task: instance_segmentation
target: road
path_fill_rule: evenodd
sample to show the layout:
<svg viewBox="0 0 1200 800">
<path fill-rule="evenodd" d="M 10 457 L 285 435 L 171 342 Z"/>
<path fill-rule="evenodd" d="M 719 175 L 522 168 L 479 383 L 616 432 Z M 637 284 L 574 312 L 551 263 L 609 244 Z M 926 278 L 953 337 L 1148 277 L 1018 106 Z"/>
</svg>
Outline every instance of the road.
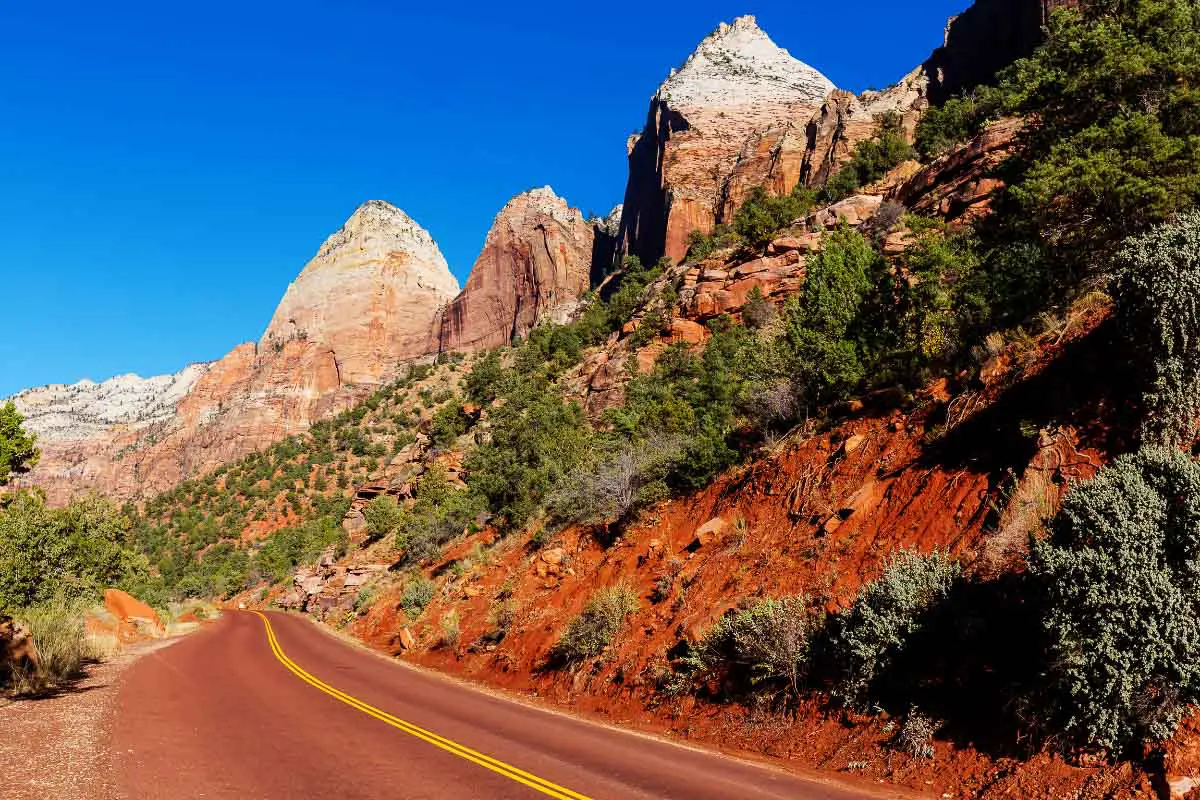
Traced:
<svg viewBox="0 0 1200 800">
<path fill-rule="evenodd" d="M 861 800 L 868 795 L 722 756 L 595 724 L 503 699 L 438 676 L 407 668 L 341 642 L 304 619 L 287 615 L 234 612 L 177 644 L 144 657 L 123 677 L 112 734 L 119 789 L 131 800 L 353 798 L 532 800 L 549 797 L 561 800 L 678 798 L 682 800 L 747 800 L 760 797 L 794 800 Z"/>
</svg>

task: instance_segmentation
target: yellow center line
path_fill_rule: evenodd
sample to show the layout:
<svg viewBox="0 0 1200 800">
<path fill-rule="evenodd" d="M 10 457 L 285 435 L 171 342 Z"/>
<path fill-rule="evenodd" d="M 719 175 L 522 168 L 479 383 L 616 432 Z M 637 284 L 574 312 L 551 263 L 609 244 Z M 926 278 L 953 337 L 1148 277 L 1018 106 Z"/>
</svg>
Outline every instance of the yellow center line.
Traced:
<svg viewBox="0 0 1200 800">
<path fill-rule="evenodd" d="M 483 754 L 424 729 L 370 705 L 325 683 L 306 671 L 290 659 L 282 650 L 269 619 L 263 613 L 255 611 L 265 625 L 268 640 L 274 656 L 291 672 L 305 682 L 340 701 L 414 737 L 551 797 L 561 800 L 592 800 L 587 797 Z"/>
</svg>

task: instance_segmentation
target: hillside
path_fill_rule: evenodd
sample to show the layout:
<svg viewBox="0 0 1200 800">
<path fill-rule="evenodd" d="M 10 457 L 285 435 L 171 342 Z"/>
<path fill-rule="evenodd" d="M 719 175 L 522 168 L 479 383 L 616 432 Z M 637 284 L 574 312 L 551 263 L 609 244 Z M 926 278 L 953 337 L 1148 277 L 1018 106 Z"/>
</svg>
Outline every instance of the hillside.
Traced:
<svg viewBox="0 0 1200 800">
<path fill-rule="evenodd" d="M 63 461 L 51 435 L 46 461 L 22 479 L 72 492 L 98 487 L 123 500 L 124 543 L 147 561 L 124 585 L 157 604 L 194 597 L 303 612 L 388 654 L 636 727 L 947 797 L 1183 798 L 1200 785 L 1196 706 L 1200 704 L 1200 468 L 1194 458 L 1200 409 L 1200 188 L 1195 109 L 1200 76 L 1200 12 L 1191 0 L 1106 4 L 1014 3 L 1011 19 L 983 0 L 948 27 L 946 45 L 888 90 L 851 95 L 774 44 L 749 16 L 718 27 L 654 95 L 645 131 L 633 139 L 621 221 L 587 221 L 547 188 L 519 195 L 499 213 L 466 287 L 458 295 L 430 237 L 397 208 L 370 202 L 328 242 L 289 290 L 262 343 L 244 358 L 277 377 L 266 402 L 294 402 L 279 425 L 248 424 L 236 398 L 263 396 L 251 378 L 245 396 L 207 390 L 226 367 L 214 364 L 179 391 L 180 380 L 51 391 L 104 404 L 22 396 L 21 410 L 62 405 L 70 418 L 134 426 L 87 461 L 136 457 L 141 467 L 111 484 Z M 186 441 L 187 469 L 143 471 L 204 398 L 220 407 Z M 335 374 L 316 388 L 304 382 L 318 353 L 328 354 Z M 986 68 L 966 55 L 990 44 L 998 60 Z"/>
</svg>

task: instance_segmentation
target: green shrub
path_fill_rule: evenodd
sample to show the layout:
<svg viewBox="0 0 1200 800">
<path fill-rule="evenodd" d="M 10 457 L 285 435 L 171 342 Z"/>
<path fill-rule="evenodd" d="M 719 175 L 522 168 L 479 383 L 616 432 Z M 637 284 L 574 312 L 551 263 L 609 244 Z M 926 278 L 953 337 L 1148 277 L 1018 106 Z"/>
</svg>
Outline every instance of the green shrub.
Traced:
<svg viewBox="0 0 1200 800">
<path fill-rule="evenodd" d="M 17 618 L 29 627 L 32 640 L 38 654 L 38 661 L 35 667 L 14 668 L 11 685 L 17 694 L 39 694 L 52 689 L 78 676 L 86 659 L 93 657 L 85 633 L 82 607 L 77 603 L 60 598 L 17 612 Z"/>
<path fill-rule="evenodd" d="M 413 574 L 405 584 L 401 595 L 399 605 L 412 620 L 418 618 L 433 599 L 436 588 L 434 582 L 419 574 Z"/>
<path fill-rule="evenodd" d="M 400 528 L 404 520 L 404 513 L 398 504 L 395 498 L 385 494 L 374 498 L 362 509 L 367 528 L 368 537 L 377 540 L 393 534 Z"/>
<path fill-rule="evenodd" d="M 751 246 L 760 249 L 765 248 L 779 231 L 808 213 L 815 201 L 815 193 L 799 184 L 791 194 L 780 196 L 771 195 L 763 186 L 754 187 L 736 213 L 733 222 L 733 230 Z"/>
<path fill-rule="evenodd" d="M 1045 604 L 1044 625 L 1051 646 L 1047 658 L 1055 724 L 1080 744 L 1104 747 L 1118 753 L 1171 736 L 1186 707 L 1200 701 L 1200 504 L 1200 467 L 1189 457 L 1170 449 L 1149 448 L 1121 457 L 1091 480 L 1073 488 L 1049 526 L 1049 538 L 1033 542 L 1028 569 Z"/>
<path fill-rule="evenodd" d="M 27 433 L 23 428 L 24 419 L 11 400 L 0 405 L 0 486 L 4 486 L 9 480 L 12 474 L 25 472 L 37 464 L 40 453 L 35 446 L 36 436 Z"/>
<path fill-rule="evenodd" d="M 821 626 L 821 618 L 813 612 L 810 597 L 796 596 L 776 599 L 768 598 L 747 609 L 726 614 L 700 641 L 698 655 L 705 668 L 722 670 L 730 677 L 752 687 L 765 683 L 782 684 L 798 695 L 801 680 L 807 668 L 813 633 Z"/>
<path fill-rule="evenodd" d="M 599 655 L 610 645 L 625 623 L 626 618 L 638 610 L 637 594 L 628 585 L 619 585 L 597 591 L 588 602 L 581 614 L 569 622 L 562 636 L 552 649 L 550 654 L 552 662 L 562 665 L 577 663 Z"/>
<path fill-rule="evenodd" d="M 840 674 L 840 694 L 848 701 L 860 701 L 865 699 L 873 681 L 894 662 L 924 625 L 928 613 L 944 600 L 961 576 L 961 566 L 944 553 L 936 552 L 926 555 L 904 549 L 893 555 L 879 578 L 863 586 L 852 606 L 832 619 L 829 648 Z"/>
<path fill-rule="evenodd" d="M 1145 443 L 1178 446 L 1190 441 L 1194 421 L 1200 412 L 1200 212 L 1192 211 L 1181 214 L 1177 220 L 1127 242 L 1119 257 L 1124 271 L 1116 292 L 1118 318 L 1123 330 L 1123 340 L 1132 345 L 1128 359 L 1141 373 L 1143 387 L 1141 437 Z"/>
<path fill-rule="evenodd" d="M 915 140 L 915 149 L 925 161 L 937 157 L 966 142 L 980 132 L 987 120 L 996 115 L 1000 99 L 996 90 L 988 87 L 980 87 L 968 96 L 948 99 L 942 106 L 929 107 L 917 125 Z"/>
<path fill-rule="evenodd" d="M 882 121 L 880 133 L 870 139 L 858 142 L 849 161 L 840 168 L 827 182 L 820 195 L 822 202 L 833 203 L 852 195 L 860 188 L 879 180 L 897 166 L 913 157 L 915 152 L 902 135 L 898 118 L 887 118 Z"/>
</svg>

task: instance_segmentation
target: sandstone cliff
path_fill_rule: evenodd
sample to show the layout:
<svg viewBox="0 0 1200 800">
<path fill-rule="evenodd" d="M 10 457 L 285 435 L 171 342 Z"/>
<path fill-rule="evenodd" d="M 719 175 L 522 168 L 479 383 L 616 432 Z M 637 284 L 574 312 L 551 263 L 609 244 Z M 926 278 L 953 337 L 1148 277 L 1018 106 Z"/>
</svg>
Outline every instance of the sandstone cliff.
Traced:
<svg viewBox="0 0 1200 800">
<path fill-rule="evenodd" d="M 342 384 L 377 383 L 393 371 L 398 361 L 424 354 L 428 332 L 437 308 L 458 292 L 458 286 L 432 236 L 399 209 L 381 201 L 369 201 L 357 210 L 341 230 L 331 236 L 287 291 L 260 342 L 260 350 L 277 348 L 292 340 L 315 341 L 331 349 Z"/>
<path fill-rule="evenodd" d="M 480 350 L 504 345 L 529 332 L 539 321 L 547 318 L 564 321 L 591 284 L 596 231 L 577 209 L 572 209 L 547 186 L 517 195 L 498 213 L 462 293 L 444 308 L 435 320 L 433 350 L 440 352 Z"/>
<path fill-rule="evenodd" d="M 42 487 L 51 502 L 60 503 L 84 491 L 98 491 L 122 500 L 152 496 L 185 479 L 306 429 L 314 420 L 355 403 L 403 363 L 426 354 L 428 332 L 438 307 L 454 296 L 457 286 L 431 236 L 397 208 L 374 200 L 359 208 L 342 229 L 330 237 L 288 290 L 260 344 L 244 343 L 214 364 L 192 367 L 176 376 L 148 379 L 120 378 L 101 384 L 86 383 L 27 391 L 14 398 L 44 451 L 40 464 L 21 482 Z"/>
<path fill-rule="evenodd" d="M 708 231 L 720 220 L 722 206 L 728 202 L 728 184 L 749 142 L 769 130 L 781 131 L 778 137 L 797 136 L 835 86 L 824 76 L 775 45 L 750 16 L 722 25 L 701 43 L 684 65 L 664 82 L 652 100 L 645 129 L 628 143 L 630 170 L 621 229 L 621 247 L 649 262 L 665 254 L 678 261 L 685 255 L 687 237 L 693 230 Z"/>
</svg>

